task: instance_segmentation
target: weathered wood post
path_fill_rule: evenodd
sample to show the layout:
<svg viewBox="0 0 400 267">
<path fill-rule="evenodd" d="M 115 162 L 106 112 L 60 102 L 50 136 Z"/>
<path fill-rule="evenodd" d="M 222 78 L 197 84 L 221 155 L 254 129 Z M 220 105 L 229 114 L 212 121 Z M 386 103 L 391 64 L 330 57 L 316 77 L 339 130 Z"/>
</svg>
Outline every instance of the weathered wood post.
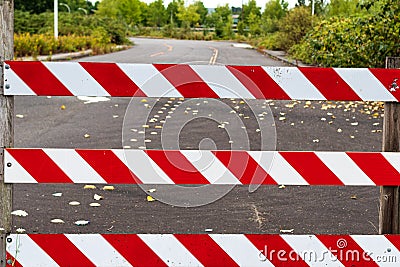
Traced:
<svg viewBox="0 0 400 267">
<path fill-rule="evenodd" d="M 4 60 L 9 60 L 13 59 L 13 45 L 14 23 L 14 0 L 0 0 L 0 33 L 1 37 L 0 52 L 0 60 L 1 66 L 0 71 L 1 75 L 0 84 L 0 161 L 0 236 L 0 266 L 6 266 L 6 235 L 11 232 L 12 222 L 11 214 L 12 204 L 12 184 L 4 184 L 4 148 L 11 147 L 13 146 L 13 136 L 14 100 L 13 96 L 4 96 L 4 89 L 8 86 L 6 82 L 4 82 L 3 75 Z"/>
<path fill-rule="evenodd" d="M 379 234 L 399 234 L 400 232 L 399 224 L 400 220 L 400 186 L 386 186 L 380 188 L 380 199 L 379 222 Z M 383 151 L 394 152 L 400 152 L 400 103 L 396 102 L 386 102 L 384 106 L 383 142 Z M 400 57 L 388 57 L 386 60 L 386 68 L 400 68 Z"/>
</svg>

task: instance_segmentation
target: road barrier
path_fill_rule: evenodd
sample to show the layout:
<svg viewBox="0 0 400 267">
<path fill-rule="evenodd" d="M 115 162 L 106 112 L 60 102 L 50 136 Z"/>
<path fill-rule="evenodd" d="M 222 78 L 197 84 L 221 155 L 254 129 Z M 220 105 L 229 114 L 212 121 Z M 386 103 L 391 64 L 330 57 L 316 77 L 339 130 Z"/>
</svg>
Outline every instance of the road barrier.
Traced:
<svg viewBox="0 0 400 267">
<path fill-rule="evenodd" d="M 70 183 L 177 184 L 250 184 L 254 175 L 262 177 L 262 184 L 313 185 L 400 185 L 400 157 L 399 153 L 335 152 L 203 151 L 121 150 L 51 149 L 17 149 L 9 148 L 4 151 L 5 179 L 6 183 Z M 398 102 L 400 98 L 397 82 L 400 70 L 374 69 L 277 68 L 254 66 L 212 66 L 148 64 L 21 62 L 6 61 L 4 68 L 5 95 L 25 95 L 159 97 L 272 99 L 281 100 L 293 99 L 304 100 L 365 100 Z M 398 266 L 400 259 L 400 237 L 395 235 L 258 235 L 236 234 L 20 234 L 12 234 L 7 237 L 7 265 L 13 266 L 234 266 Z M 198 153 L 206 153 L 215 158 L 209 172 L 198 168 L 194 159 Z M 133 164 L 128 161 L 127 156 L 135 159 Z"/>
</svg>

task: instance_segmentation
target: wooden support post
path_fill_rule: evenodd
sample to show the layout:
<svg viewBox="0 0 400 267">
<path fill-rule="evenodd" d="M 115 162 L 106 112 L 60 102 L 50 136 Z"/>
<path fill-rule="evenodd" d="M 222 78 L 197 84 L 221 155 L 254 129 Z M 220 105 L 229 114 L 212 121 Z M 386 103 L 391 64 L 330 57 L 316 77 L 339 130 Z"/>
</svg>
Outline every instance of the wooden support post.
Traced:
<svg viewBox="0 0 400 267">
<path fill-rule="evenodd" d="M 399 224 L 400 220 L 400 186 L 385 186 L 380 188 L 380 198 L 379 221 L 379 234 L 399 234 L 400 232 Z M 384 106 L 383 142 L 383 151 L 396 152 L 400 152 L 400 103 L 394 102 L 386 102 Z M 400 58 L 391 57 L 386 59 L 386 68 L 400 68 Z"/>
<path fill-rule="evenodd" d="M 6 236 L 12 231 L 12 219 L 11 215 L 12 207 L 12 184 L 4 184 L 4 148 L 12 147 L 14 135 L 13 129 L 14 107 L 14 98 L 11 96 L 4 96 L 5 85 L 3 76 L 4 64 L 4 60 L 9 60 L 13 59 L 13 53 L 14 15 L 14 0 L 0 0 L 0 61 L 1 65 L 0 72 L 1 76 L 0 85 L 0 229 L 0 266 L 6 266 Z"/>
</svg>

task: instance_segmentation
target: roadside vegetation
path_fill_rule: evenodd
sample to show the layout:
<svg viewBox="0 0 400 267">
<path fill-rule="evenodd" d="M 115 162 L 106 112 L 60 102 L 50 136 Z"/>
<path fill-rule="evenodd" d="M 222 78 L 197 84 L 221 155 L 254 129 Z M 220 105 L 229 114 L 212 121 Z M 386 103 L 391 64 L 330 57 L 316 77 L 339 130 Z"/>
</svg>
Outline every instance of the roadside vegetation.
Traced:
<svg viewBox="0 0 400 267">
<path fill-rule="evenodd" d="M 96 53 L 103 53 L 111 50 L 118 44 L 129 44 L 128 36 L 143 36 L 201 40 L 234 40 L 248 42 L 260 49 L 284 50 L 292 57 L 307 63 L 321 66 L 350 67 L 383 67 L 385 56 L 398 56 L 400 52 L 400 0 L 332 0 L 328 3 L 323 0 L 315 0 L 313 16 L 311 0 L 298 0 L 296 7 L 289 9 L 286 0 L 269 0 L 262 9 L 255 0 L 248 0 L 242 7 L 232 7 L 227 4 L 211 9 L 206 8 L 201 1 L 186 3 L 182 0 L 174 0 L 165 6 L 163 0 L 157 0 L 148 4 L 139 0 L 103 0 L 93 5 L 84 0 L 60 0 L 59 30 L 60 38 L 56 41 L 52 39 L 53 29 L 53 0 L 41 0 L 33 1 L 15 0 L 15 44 L 17 56 L 48 54 L 69 51 L 78 51 L 90 48 Z"/>
</svg>

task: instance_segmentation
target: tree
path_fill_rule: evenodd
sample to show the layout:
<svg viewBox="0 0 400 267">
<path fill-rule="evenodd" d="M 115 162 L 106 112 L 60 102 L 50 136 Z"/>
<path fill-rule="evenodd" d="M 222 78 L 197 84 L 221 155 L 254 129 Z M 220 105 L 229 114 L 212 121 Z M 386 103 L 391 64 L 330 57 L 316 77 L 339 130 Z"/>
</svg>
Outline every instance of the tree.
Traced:
<svg viewBox="0 0 400 267">
<path fill-rule="evenodd" d="M 124 21 L 127 25 L 132 26 L 139 24 L 142 20 L 142 11 L 143 7 L 142 4 L 139 0 L 103 0 L 99 3 L 97 14 L 114 18 Z"/>
<path fill-rule="evenodd" d="M 197 13 L 197 6 L 193 4 L 192 4 L 186 7 L 184 5 L 180 5 L 178 8 L 177 18 L 181 21 L 181 25 L 185 27 L 185 28 L 193 26 L 200 21 L 200 15 L 201 14 Z"/>
<path fill-rule="evenodd" d="M 197 7 L 197 12 L 200 16 L 200 23 L 201 25 L 205 24 L 206 18 L 208 14 L 208 9 L 204 6 L 203 2 L 199 1 L 195 1 L 193 5 Z"/>
<path fill-rule="evenodd" d="M 329 4 L 327 6 L 327 16 L 330 17 L 336 16 L 349 17 L 352 15 L 359 13 L 361 11 L 359 8 L 359 0 L 331 0 Z"/>
<path fill-rule="evenodd" d="M 271 0 L 266 3 L 264 11 L 262 15 L 262 25 L 265 32 L 272 33 L 277 31 L 278 29 L 278 22 L 285 16 L 287 12 L 288 4 L 286 1 L 282 0 Z"/>
<path fill-rule="evenodd" d="M 249 0 L 247 4 L 243 5 L 242 21 L 243 20 L 247 25 L 248 23 L 248 19 L 250 14 L 253 14 L 257 16 L 257 17 L 261 17 L 261 12 L 260 10 L 261 8 L 257 6 L 256 0 Z"/>
<path fill-rule="evenodd" d="M 176 24 L 179 26 L 180 26 L 180 22 L 178 20 L 177 15 L 179 6 L 184 5 L 184 4 L 183 0 L 174 0 L 168 4 L 167 9 L 167 15 L 169 19 L 170 24 Z"/>
<path fill-rule="evenodd" d="M 231 10 L 228 5 L 227 3 L 226 5 L 217 7 L 214 12 L 207 17 L 207 26 L 209 27 L 213 27 L 215 28 L 215 32 L 218 37 L 231 37 L 233 31 L 232 30 L 232 14 Z"/>
<path fill-rule="evenodd" d="M 54 8 L 54 1 L 52 0 L 37 0 L 33 1 L 19 0 L 14 0 L 14 6 L 16 10 L 28 11 L 28 12 L 37 14 L 53 10 Z"/>
<path fill-rule="evenodd" d="M 312 27 L 312 17 L 310 11 L 307 7 L 301 6 L 303 7 L 296 7 L 290 10 L 284 18 L 280 21 L 279 26 L 279 30 L 281 33 L 281 48 L 287 50 L 292 46 L 299 43 L 306 34 Z"/>
<path fill-rule="evenodd" d="M 146 14 L 146 20 L 148 25 L 152 26 L 156 26 L 160 27 L 166 24 L 167 16 L 166 10 L 163 3 L 163 0 L 156 0 L 148 5 L 147 11 Z"/>
</svg>

